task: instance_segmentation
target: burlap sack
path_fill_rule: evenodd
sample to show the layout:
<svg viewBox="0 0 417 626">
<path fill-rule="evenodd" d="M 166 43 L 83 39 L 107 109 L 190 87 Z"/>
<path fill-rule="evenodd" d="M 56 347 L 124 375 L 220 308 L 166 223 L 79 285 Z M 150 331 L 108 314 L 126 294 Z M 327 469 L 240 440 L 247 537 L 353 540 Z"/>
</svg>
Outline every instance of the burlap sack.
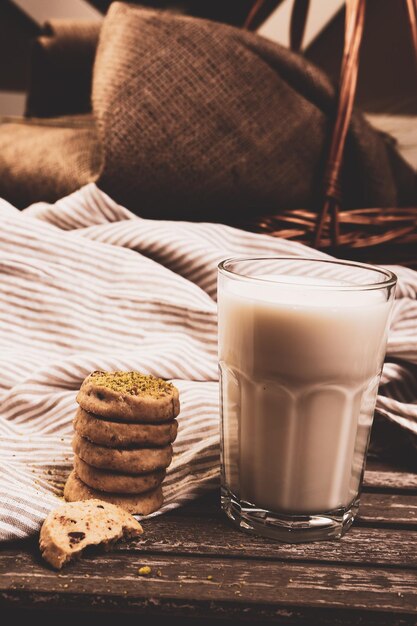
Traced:
<svg viewBox="0 0 417 626">
<path fill-rule="evenodd" d="M 8 123 L 0 126 L 0 196 L 8 200 L 15 206 L 22 208 L 33 202 L 44 200 L 52 202 L 70 193 L 81 186 L 96 179 L 101 164 L 100 147 L 96 137 L 96 130 L 92 118 L 85 116 L 80 118 L 64 118 L 59 122 L 36 120 L 24 123 Z"/>
<path fill-rule="evenodd" d="M 101 187 L 121 202 L 149 216 L 233 220 L 244 213 L 315 206 L 321 191 L 325 151 L 334 105 L 334 92 L 323 73 L 297 55 L 252 33 L 217 23 L 149 11 L 116 2 L 111 5 L 102 29 L 94 68 L 93 103 L 103 149 L 103 168 L 99 181 Z M 343 193 L 346 206 L 396 206 L 399 201 L 399 191 L 390 163 L 390 146 L 357 114 L 354 118 L 345 156 Z M 411 195 L 415 178 L 410 169 L 407 184 Z"/>
<path fill-rule="evenodd" d="M 88 177 L 119 202 L 145 216 L 217 220 L 232 223 L 241 221 L 244 215 L 263 214 L 283 208 L 317 207 L 321 193 L 324 161 L 334 107 L 334 91 L 324 75 L 301 57 L 254 34 L 218 23 L 153 11 L 116 2 L 111 5 L 102 27 L 94 68 L 92 96 L 94 114 L 98 127 L 98 147 L 91 148 L 93 133 L 81 136 L 74 131 L 74 154 L 88 153 Z M 396 155 L 391 143 L 371 128 L 359 114 L 355 114 L 348 137 L 343 175 L 344 202 L 346 206 L 393 206 L 415 202 L 415 173 Z M 43 180 L 42 192 L 30 179 L 38 177 L 38 159 L 32 145 L 30 157 L 12 155 L 13 164 L 10 168 L 10 152 L 0 138 L 0 193 L 13 201 L 13 187 L 21 185 L 30 191 L 25 200 L 52 199 L 72 186 L 76 188 L 85 182 L 85 174 L 74 176 L 72 156 L 62 170 L 62 142 L 43 130 L 39 135 L 40 151 L 56 164 L 56 179 Z M 2 177 L 6 161 L 12 177 L 6 195 Z"/>
</svg>

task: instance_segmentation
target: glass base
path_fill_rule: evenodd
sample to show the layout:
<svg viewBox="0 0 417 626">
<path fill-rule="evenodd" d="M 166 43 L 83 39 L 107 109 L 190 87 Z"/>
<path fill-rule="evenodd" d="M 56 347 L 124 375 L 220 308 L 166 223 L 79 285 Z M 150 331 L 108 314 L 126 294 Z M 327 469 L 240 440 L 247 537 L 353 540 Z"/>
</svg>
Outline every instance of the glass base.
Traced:
<svg viewBox="0 0 417 626">
<path fill-rule="evenodd" d="M 241 501 L 227 488 L 221 487 L 221 505 L 223 510 L 236 526 L 246 532 L 274 539 L 287 543 L 299 543 L 332 539 L 337 539 L 347 532 L 354 520 L 359 507 L 359 497 L 355 499 L 349 507 L 319 514 L 307 515 L 286 515 L 265 510 L 247 502 Z"/>
</svg>

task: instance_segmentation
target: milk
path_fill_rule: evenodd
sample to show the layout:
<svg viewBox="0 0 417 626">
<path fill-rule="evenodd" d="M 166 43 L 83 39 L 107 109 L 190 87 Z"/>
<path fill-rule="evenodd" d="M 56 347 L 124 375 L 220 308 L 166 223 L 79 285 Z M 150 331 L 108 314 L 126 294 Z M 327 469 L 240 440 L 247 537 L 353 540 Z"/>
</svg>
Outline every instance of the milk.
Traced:
<svg viewBox="0 0 417 626">
<path fill-rule="evenodd" d="M 251 283 L 232 280 L 219 284 L 219 356 L 223 413 L 222 439 L 224 483 L 235 496 L 260 508 L 283 514 L 310 514 L 327 512 L 349 506 L 358 494 L 385 350 L 390 304 L 379 290 L 347 291 L 332 289 L 341 284 L 329 280 L 274 276 L 273 280 L 284 282 L 255 281 Z"/>
</svg>

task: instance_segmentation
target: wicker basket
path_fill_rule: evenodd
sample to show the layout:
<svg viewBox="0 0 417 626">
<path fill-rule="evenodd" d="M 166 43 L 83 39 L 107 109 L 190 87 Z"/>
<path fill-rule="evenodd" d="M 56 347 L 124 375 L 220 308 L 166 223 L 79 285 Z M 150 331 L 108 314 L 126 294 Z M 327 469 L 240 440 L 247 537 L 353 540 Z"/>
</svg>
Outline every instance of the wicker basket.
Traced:
<svg viewBox="0 0 417 626">
<path fill-rule="evenodd" d="M 346 0 L 345 38 L 337 105 L 337 112 L 331 138 L 324 179 L 322 204 L 317 212 L 302 210 L 282 211 L 278 214 L 264 216 L 244 225 L 248 229 L 298 241 L 325 251 L 337 256 L 371 262 L 386 263 L 394 262 L 417 268 L 417 207 L 401 208 L 369 208 L 350 210 L 341 210 L 340 178 L 345 142 L 355 98 L 359 61 L 359 51 L 363 33 L 366 0 Z M 291 49 L 300 51 L 310 0 L 294 0 L 290 31 Z M 417 62 L 417 0 L 402 0 L 406 8 Z M 255 0 L 244 27 L 252 29 L 259 25 L 259 16 L 265 8 L 266 0 Z"/>
</svg>

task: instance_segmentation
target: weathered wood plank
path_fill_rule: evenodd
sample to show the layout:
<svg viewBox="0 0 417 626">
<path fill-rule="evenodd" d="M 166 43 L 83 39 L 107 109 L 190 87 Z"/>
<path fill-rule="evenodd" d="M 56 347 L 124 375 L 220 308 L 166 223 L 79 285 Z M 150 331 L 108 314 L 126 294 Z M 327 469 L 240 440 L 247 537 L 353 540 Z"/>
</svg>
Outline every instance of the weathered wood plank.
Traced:
<svg viewBox="0 0 417 626">
<path fill-rule="evenodd" d="M 417 473 L 398 471 L 379 471 L 370 469 L 370 470 L 365 471 L 364 480 L 364 487 L 367 488 L 389 489 L 402 490 L 417 490 Z"/>
<path fill-rule="evenodd" d="M 143 522 L 144 534 L 139 540 L 128 547 L 122 544 L 119 549 L 145 553 L 210 555 L 240 558 L 260 558 L 270 560 L 296 561 L 349 564 L 386 565 L 392 567 L 404 567 L 417 568 L 417 534 L 408 530 L 381 529 L 354 527 L 340 540 L 298 544 L 286 544 L 272 541 L 268 539 L 245 534 L 235 528 L 225 519 L 216 517 L 194 518 L 162 518 Z"/>
<path fill-rule="evenodd" d="M 203 518 L 177 517 L 164 516 L 143 522 L 144 534 L 137 540 L 128 544 L 121 543 L 114 548 L 123 552 L 147 554 L 216 556 L 221 557 L 226 554 L 228 558 L 264 559 L 274 561 L 302 561 L 312 565 L 316 562 L 343 565 L 356 564 L 368 566 L 385 566 L 401 568 L 417 568 L 417 535 L 414 530 L 362 527 L 355 524 L 341 540 L 336 540 L 292 545 L 246 534 L 235 528 L 225 517 L 209 516 Z M 19 553 L 22 549 L 37 552 L 36 541 L 29 543 L 11 543 L 6 549 Z M 0 550 L 0 561 L 3 556 Z"/>
<path fill-rule="evenodd" d="M 207 602 L 221 604 L 233 601 L 240 604 L 242 608 L 269 605 L 276 607 L 308 607 L 361 609 L 365 614 L 370 608 L 379 612 L 392 611 L 417 615 L 417 572 L 406 569 L 331 566 L 317 563 L 309 567 L 304 564 L 259 560 L 174 556 L 168 558 L 156 555 L 116 552 L 103 556 L 88 558 L 72 565 L 61 575 L 47 569 L 29 554 L 4 551 L 0 563 L 0 598 L 4 605 L 19 599 L 23 604 L 47 602 L 52 608 L 58 603 L 79 603 L 78 608 L 98 608 L 107 602 L 128 610 L 152 605 L 163 606 L 165 602 L 183 602 L 195 608 Z M 145 564 L 152 568 L 152 574 L 146 578 L 137 576 L 138 569 Z"/>
<path fill-rule="evenodd" d="M 389 459 L 384 459 L 376 458 L 370 455 L 367 459 L 366 468 L 364 478 L 364 488 L 370 488 L 402 490 L 417 490 L 417 455 L 414 450 L 411 456 L 409 451 L 405 451 L 400 457 Z M 390 440 L 386 434 L 384 446 Z"/>
<path fill-rule="evenodd" d="M 413 530 L 361 527 L 355 524 L 341 540 L 336 540 L 292 545 L 273 541 L 260 537 L 248 535 L 236 529 L 224 518 L 215 517 L 193 518 L 178 516 L 174 518 L 163 517 L 143 522 L 145 533 L 140 539 L 129 544 L 120 544 L 114 548 L 123 551 L 156 554 L 185 554 L 222 556 L 227 553 L 228 558 L 260 558 L 268 560 L 281 560 L 349 564 L 386 565 L 392 567 L 417 568 L 417 534 Z M 19 552 L 28 549 L 26 543 L 12 543 L 7 548 Z M 0 561 L 3 556 L 0 550 Z"/>
<path fill-rule="evenodd" d="M 376 493 L 364 492 L 361 496 L 361 501 L 358 519 L 359 524 L 363 523 L 372 524 L 376 526 L 383 524 L 384 526 L 389 525 L 417 528 L 417 495 L 405 493 L 398 494 L 392 493 Z M 225 517 L 220 508 L 220 496 L 217 490 L 179 509 L 166 514 L 164 517 L 174 517 L 178 515 L 182 517 Z"/>
<path fill-rule="evenodd" d="M 294 545 L 275 542 L 265 538 L 249 535 L 236 529 L 218 509 L 218 506 L 212 505 L 210 509 L 204 516 L 196 517 L 184 516 L 181 509 L 169 515 L 143 521 L 145 533 L 139 540 L 128 545 L 120 544 L 117 549 L 124 551 L 159 554 L 182 554 L 205 555 L 251 558 L 260 558 L 270 560 L 282 560 L 347 564 L 351 563 L 371 565 L 387 565 L 391 567 L 417 567 L 417 535 L 412 528 L 404 528 L 400 529 L 362 526 L 357 522 L 341 540 L 328 541 Z M 411 508 L 414 513 L 417 506 L 417 497 L 397 496 L 390 496 L 389 502 L 395 513 L 395 517 L 390 511 L 386 497 L 379 494 L 367 494 L 362 514 L 364 522 L 373 522 L 377 518 L 384 522 L 398 520 L 398 510 L 401 517 Z M 31 550 L 34 543 L 16 543 L 7 547 L 18 554 L 22 549 Z"/>
<path fill-rule="evenodd" d="M 402 525 L 417 529 L 417 495 L 377 493 L 362 493 L 357 523 L 365 522 L 374 526 L 379 524 Z"/>
<path fill-rule="evenodd" d="M 184 618 L 195 618 L 198 625 L 211 624 L 213 619 L 223 619 L 304 626 L 321 625 L 409 626 L 417 624 L 417 495 L 413 495 L 417 475 L 381 464 L 370 463 L 358 519 L 354 526 L 342 540 L 298 545 L 282 544 L 239 532 L 228 521 L 220 509 L 218 491 L 170 514 L 144 522 L 145 533 L 142 539 L 130 547 L 122 546 L 112 554 L 89 556 L 58 574 L 45 567 L 34 544 L 22 543 L 0 549 L 0 604 L 2 610 L 45 607 L 50 611 L 100 611 L 101 623 L 103 612 L 132 612 L 141 616 L 163 618 L 173 626 Z M 143 563 L 152 566 L 150 578 L 138 577 L 137 570 Z"/>
</svg>

